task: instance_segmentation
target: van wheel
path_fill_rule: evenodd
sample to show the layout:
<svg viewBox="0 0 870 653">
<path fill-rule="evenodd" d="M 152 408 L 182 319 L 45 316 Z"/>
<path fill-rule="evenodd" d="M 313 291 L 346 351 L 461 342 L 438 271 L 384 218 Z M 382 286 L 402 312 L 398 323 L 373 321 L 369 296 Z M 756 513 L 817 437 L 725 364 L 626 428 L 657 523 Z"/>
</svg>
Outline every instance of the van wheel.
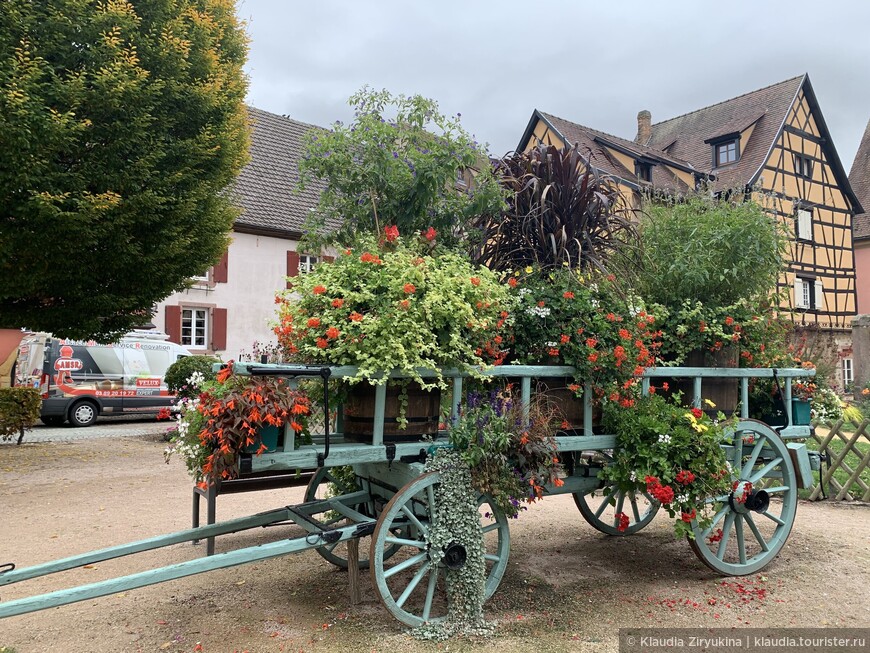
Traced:
<svg viewBox="0 0 870 653">
<path fill-rule="evenodd" d="M 60 415 L 54 415 L 50 416 L 41 417 L 40 420 L 44 425 L 49 426 L 58 426 L 62 425 L 65 421 L 64 417 Z"/>
<path fill-rule="evenodd" d="M 91 426 L 96 420 L 98 412 L 97 406 L 90 401 L 81 401 L 76 403 L 70 408 L 69 415 L 69 420 L 72 426 L 81 427 Z"/>
</svg>

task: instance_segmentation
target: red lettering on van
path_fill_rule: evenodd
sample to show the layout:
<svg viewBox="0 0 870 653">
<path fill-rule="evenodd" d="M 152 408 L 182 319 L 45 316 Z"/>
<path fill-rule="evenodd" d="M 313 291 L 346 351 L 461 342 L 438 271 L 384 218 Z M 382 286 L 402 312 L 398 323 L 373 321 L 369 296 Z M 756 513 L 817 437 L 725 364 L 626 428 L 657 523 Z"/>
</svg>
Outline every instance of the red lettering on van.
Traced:
<svg viewBox="0 0 870 653">
<path fill-rule="evenodd" d="M 161 378 L 138 378 L 136 381 L 136 387 L 155 388 L 159 388 L 161 384 Z"/>
</svg>

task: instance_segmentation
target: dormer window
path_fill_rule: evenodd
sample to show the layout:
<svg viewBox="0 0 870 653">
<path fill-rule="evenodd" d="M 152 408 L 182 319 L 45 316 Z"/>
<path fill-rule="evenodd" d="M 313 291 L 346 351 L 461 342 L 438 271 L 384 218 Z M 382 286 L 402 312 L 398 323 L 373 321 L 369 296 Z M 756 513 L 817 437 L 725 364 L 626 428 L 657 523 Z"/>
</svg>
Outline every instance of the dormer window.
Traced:
<svg viewBox="0 0 870 653">
<path fill-rule="evenodd" d="M 718 167 L 736 162 L 739 158 L 739 149 L 737 139 L 719 143 L 714 146 L 715 150 L 715 166 Z"/>
<path fill-rule="evenodd" d="M 721 134 L 706 140 L 705 143 L 712 145 L 712 163 L 714 168 L 731 164 L 737 162 L 740 158 L 740 132 L 732 132 L 727 134 Z"/>
<path fill-rule="evenodd" d="M 798 154 L 793 154 L 794 163 L 794 167 L 796 175 L 803 178 L 812 179 L 813 161 L 810 157 Z"/>
<path fill-rule="evenodd" d="M 652 180 L 652 168 L 651 164 L 642 162 L 636 162 L 635 167 L 635 172 L 638 180 L 642 181 L 651 182 Z"/>
</svg>

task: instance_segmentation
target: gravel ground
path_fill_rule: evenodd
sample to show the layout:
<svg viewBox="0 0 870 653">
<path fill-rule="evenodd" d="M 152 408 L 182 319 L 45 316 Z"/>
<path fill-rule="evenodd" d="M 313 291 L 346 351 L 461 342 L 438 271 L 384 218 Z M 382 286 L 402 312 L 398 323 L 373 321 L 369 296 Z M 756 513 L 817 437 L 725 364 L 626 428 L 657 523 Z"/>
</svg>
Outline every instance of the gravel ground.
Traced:
<svg viewBox="0 0 870 653">
<path fill-rule="evenodd" d="M 668 520 L 661 515 L 646 530 L 630 538 L 607 538 L 585 524 L 568 496 L 546 498 L 513 523 L 511 561 L 501 586 L 487 606 L 487 617 L 499 621 L 494 638 L 480 641 L 456 640 L 435 644 L 416 641 L 380 606 L 367 573 L 362 574 L 363 604 L 349 604 L 346 575 L 312 552 L 210 573 L 0 621 L 0 644 L 21 653 L 161 652 L 384 651 L 618 651 L 617 631 L 622 627 L 870 627 L 870 511 L 863 504 L 800 503 L 796 525 L 782 554 L 761 573 L 740 579 L 718 578 L 696 559 L 685 542 L 673 538 Z M 126 421 L 83 429 L 36 428 L 21 447 L 0 445 L 0 493 L 2 509 L 0 564 L 9 561 L 23 566 L 189 527 L 191 486 L 180 460 L 164 465 L 160 437 L 165 424 Z M 0 598 L 8 600 L 200 557 L 205 547 L 186 544 L 5 587 Z M 218 497 L 218 519 L 242 516 L 300 500 L 301 488 Z M 283 534 L 275 528 L 232 535 L 218 541 L 218 551 L 267 542 Z M 88 439 L 62 437 L 69 432 L 87 431 Z M 150 435 L 133 433 L 148 428 Z"/>
</svg>

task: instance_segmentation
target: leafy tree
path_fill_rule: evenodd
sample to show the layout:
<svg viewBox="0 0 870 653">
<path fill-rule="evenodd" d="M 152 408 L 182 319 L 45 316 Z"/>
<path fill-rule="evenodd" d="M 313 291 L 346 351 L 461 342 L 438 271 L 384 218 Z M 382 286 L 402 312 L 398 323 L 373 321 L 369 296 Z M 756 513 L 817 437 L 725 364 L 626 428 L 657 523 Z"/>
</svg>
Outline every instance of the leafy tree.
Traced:
<svg viewBox="0 0 870 653">
<path fill-rule="evenodd" d="M 337 121 L 331 130 L 310 132 L 306 155 L 299 164 L 301 185 L 321 183 L 325 185 L 318 208 L 309 223 L 310 245 L 324 240 L 349 245 L 359 232 L 380 233 L 386 226 L 396 226 L 403 234 L 435 228 L 442 243 L 455 242 L 469 218 L 482 214 L 496 214 L 503 203 L 502 191 L 493 175 L 485 147 L 480 145 L 460 126 L 460 116 L 447 117 L 439 113 L 437 103 L 421 96 L 393 96 L 387 91 L 374 91 L 366 87 L 351 97 L 348 103 L 355 108 L 355 118 L 349 126 Z M 457 188 L 457 176 L 464 173 L 469 184 Z M 337 229 L 325 236 L 327 226 Z"/>
<path fill-rule="evenodd" d="M 30 327 L 69 337 L 110 339 L 147 319 L 154 304 L 215 263 L 225 248 L 236 211 L 224 190 L 244 164 L 247 150 L 247 124 L 243 99 L 248 85 L 242 70 L 246 55 L 246 37 L 236 17 L 233 0 L 4 0 L 0 6 L 0 327 Z"/>
</svg>

